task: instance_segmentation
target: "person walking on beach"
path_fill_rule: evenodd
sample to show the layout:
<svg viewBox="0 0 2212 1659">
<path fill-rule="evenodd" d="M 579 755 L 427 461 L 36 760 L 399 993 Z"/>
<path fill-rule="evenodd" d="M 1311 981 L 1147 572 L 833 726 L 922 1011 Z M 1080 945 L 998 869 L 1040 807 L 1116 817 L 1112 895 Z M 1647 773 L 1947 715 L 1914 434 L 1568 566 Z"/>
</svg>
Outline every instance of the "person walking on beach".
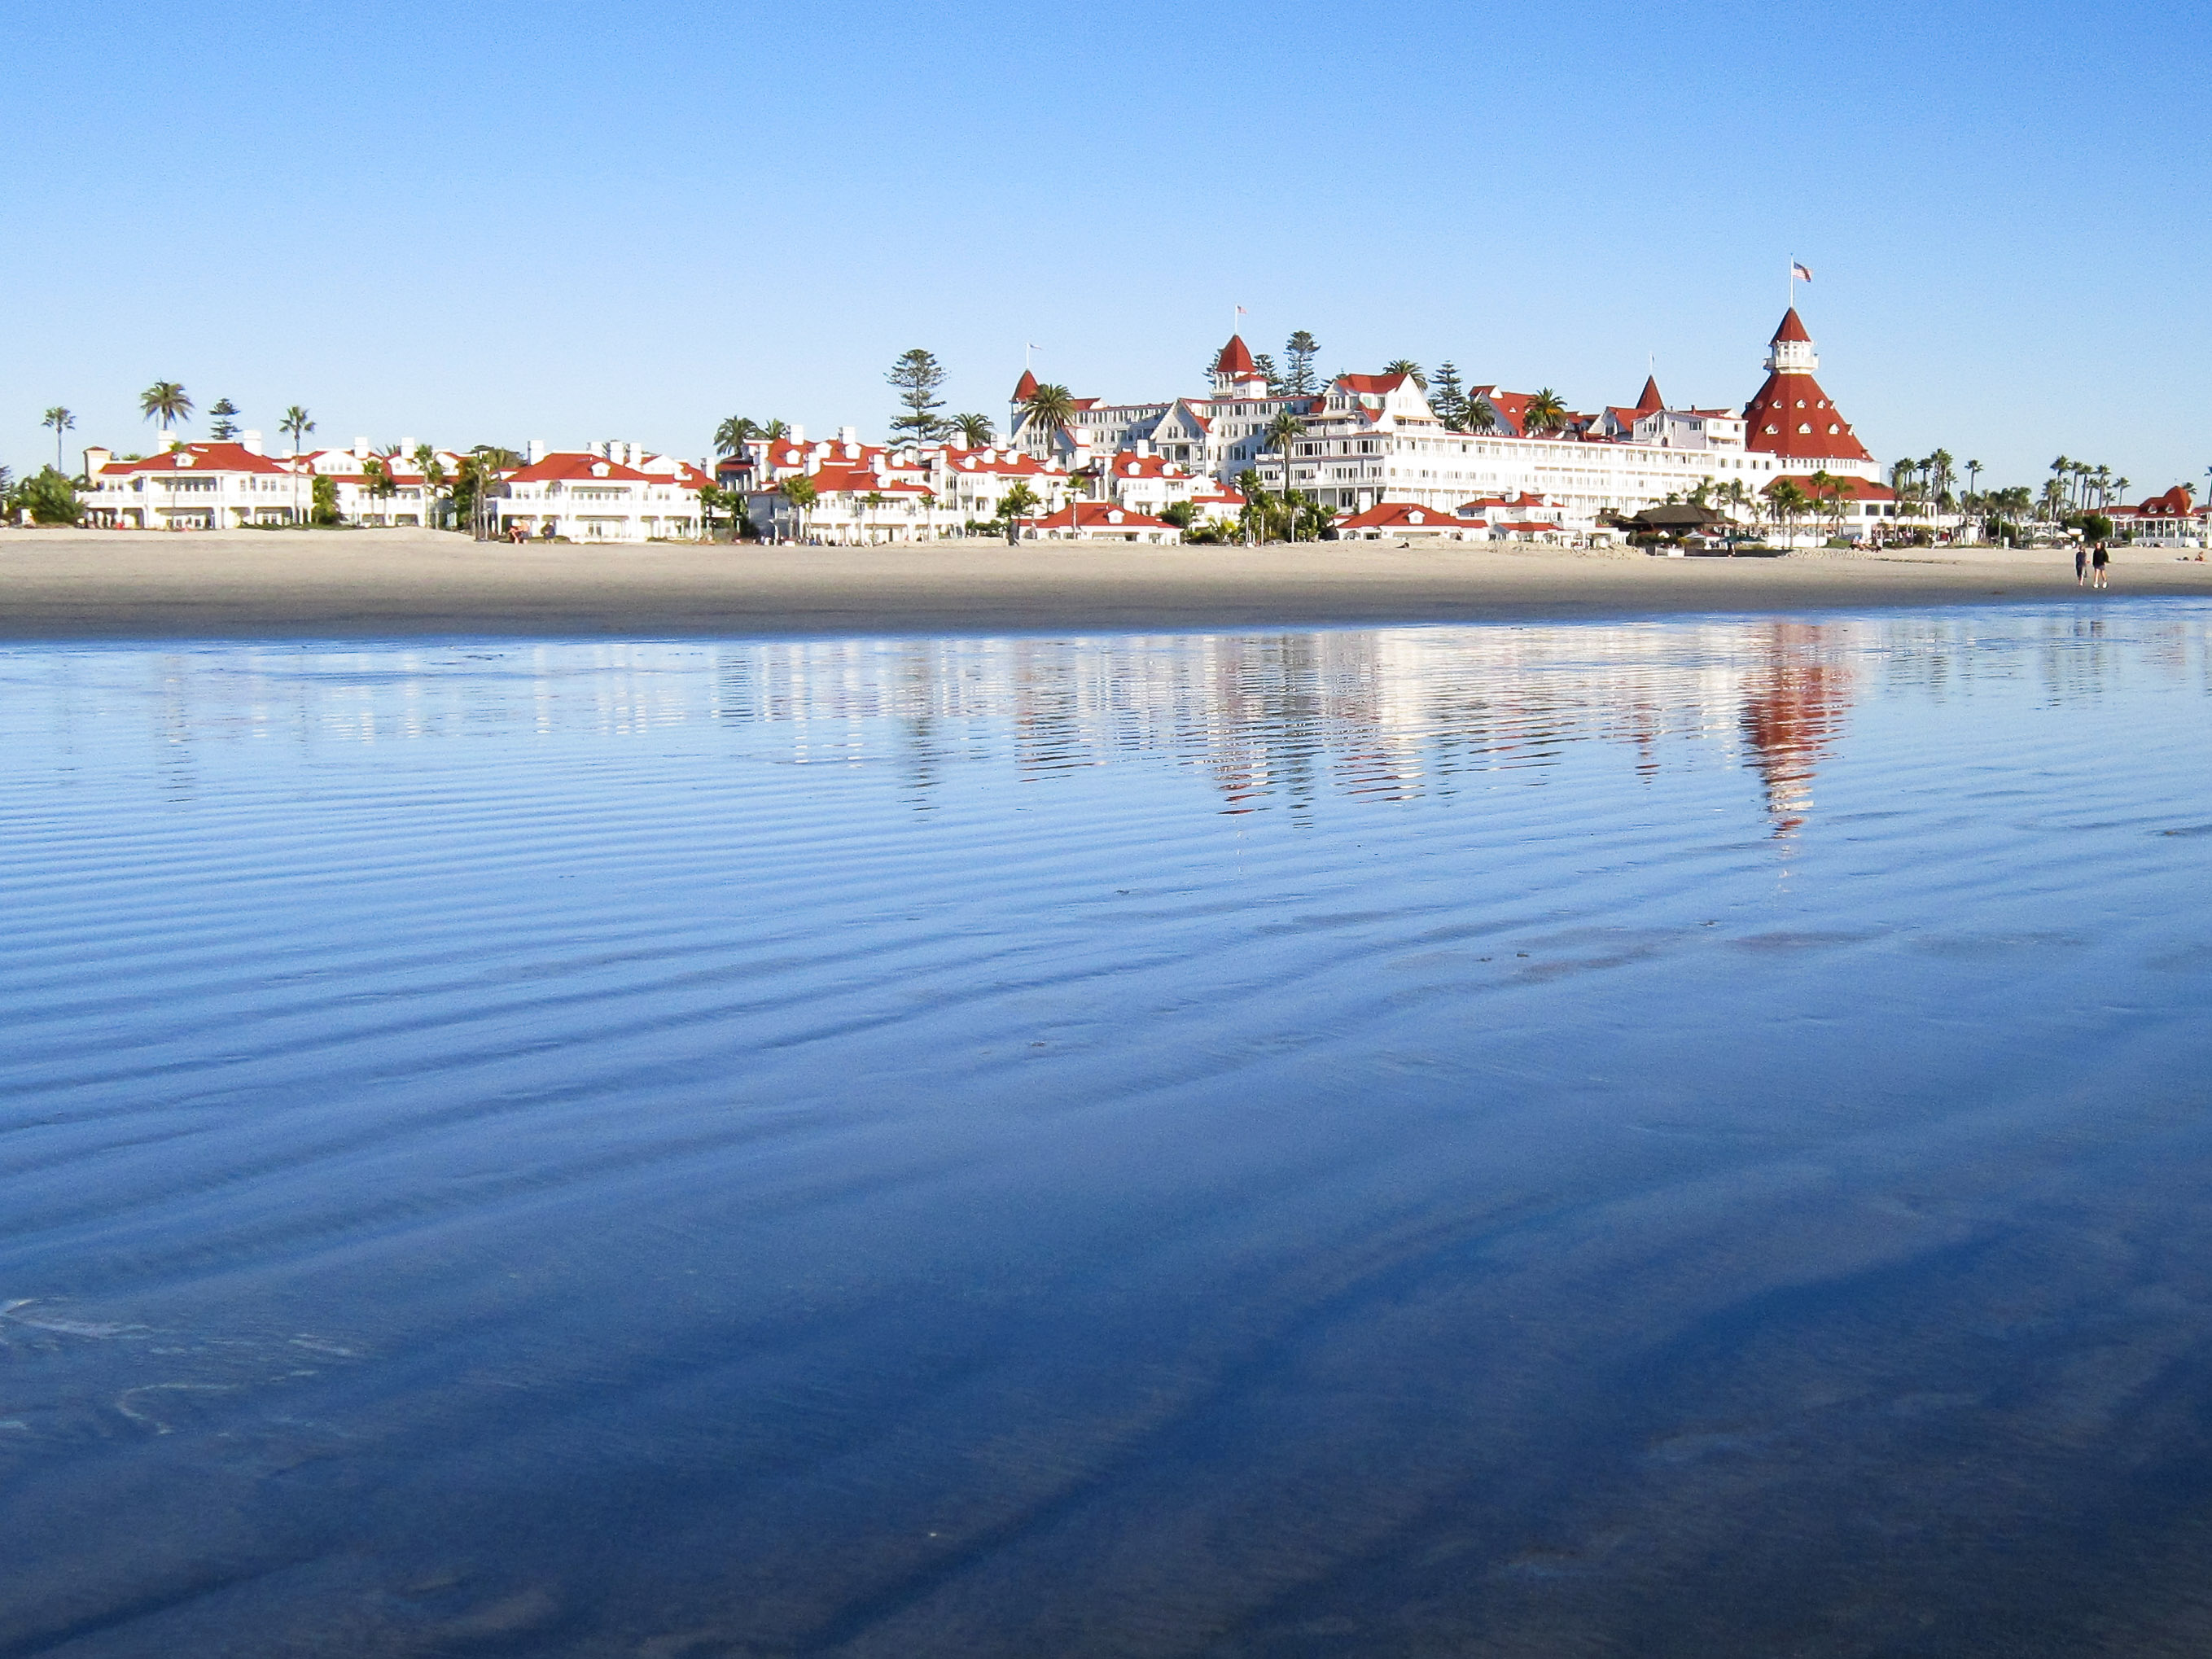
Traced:
<svg viewBox="0 0 2212 1659">
<path fill-rule="evenodd" d="M 2101 589 L 2108 587 L 2107 570 L 2109 557 L 2107 546 L 2102 540 L 2096 544 L 2091 556 L 2093 570 L 2092 587 Z"/>
<path fill-rule="evenodd" d="M 2089 549 L 2087 543 L 2077 544 L 2075 560 L 2077 588 L 2085 586 Z"/>
</svg>

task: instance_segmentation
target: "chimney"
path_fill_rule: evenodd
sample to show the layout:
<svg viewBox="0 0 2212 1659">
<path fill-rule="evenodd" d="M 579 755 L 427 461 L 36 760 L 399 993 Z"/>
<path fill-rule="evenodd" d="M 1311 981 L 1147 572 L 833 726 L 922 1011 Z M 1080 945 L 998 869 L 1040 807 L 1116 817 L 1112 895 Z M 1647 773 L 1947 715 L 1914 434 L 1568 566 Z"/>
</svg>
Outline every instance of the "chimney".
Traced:
<svg viewBox="0 0 2212 1659">
<path fill-rule="evenodd" d="M 950 440 L 950 447 L 956 452 L 965 452 L 969 447 L 965 435 L 956 432 Z"/>
<path fill-rule="evenodd" d="M 1152 441 L 1148 439 L 1139 439 L 1136 445 L 1136 453 L 1140 457 L 1149 457 L 1152 452 Z"/>
<path fill-rule="evenodd" d="M 531 439 L 527 445 L 527 462 L 533 465 L 544 459 L 546 453 L 546 442 L 539 439 Z"/>
<path fill-rule="evenodd" d="M 842 445 L 849 447 L 858 444 L 857 427 L 848 425 L 839 427 L 839 442 Z"/>
<path fill-rule="evenodd" d="M 805 434 L 804 425 L 794 423 L 789 427 L 786 435 L 786 441 L 795 447 L 804 446 L 805 440 Z"/>
<path fill-rule="evenodd" d="M 371 441 L 367 436 L 356 436 L 353 441 L 352 453 L 357 460 L 365 460 L 371 452 Z"/>
<path fill-rule="evenodd" d="M 112 459 L 112 453 L 109 449 L 99 447 L 88 447 L 83 452 L 84 472 L 88 477 L 94 477 Z"/>
<path fill-rule="evenodd" d="M 260 456 L 264 453 L 262 433 L 258 430 L 249 429 L 243 432 L 240 440 L 243 449 L 251 455 Z"/>
</svg>

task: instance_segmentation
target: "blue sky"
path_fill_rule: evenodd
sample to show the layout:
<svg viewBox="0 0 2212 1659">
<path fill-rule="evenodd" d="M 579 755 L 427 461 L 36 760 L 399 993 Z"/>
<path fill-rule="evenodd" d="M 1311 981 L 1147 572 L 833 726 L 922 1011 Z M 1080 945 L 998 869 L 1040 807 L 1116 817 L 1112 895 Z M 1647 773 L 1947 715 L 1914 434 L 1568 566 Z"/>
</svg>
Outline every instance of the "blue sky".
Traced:
<svg viewBox="0 0 2212 1659">
<path fill-rule="evenodd" d="M 893 405 L 882 374 L 897 351 L 922 343 L 945 360 L 950 408 L 1002 415 L 1030 341 L 1042 376 L 1113 398 L 1193 392 L 1241 303 L 1255 349 L 1310 328 L 1327 370 L 1451 357 L 1471 380 L 1556 388 L 1577 408 L 1632 398 L 1650 358 L 1673 400 L 1740 404 L 1754 391 L 1792 254 L 1817 273 L 1802 299 L 1830 391 L 1884 460 L 1942 447 L 2027 483 L 2058 452 L 2111 465 L 2143 492 L 2212 465 L 2204 277 L 2212 180 L 2210 15 L 2173 6 L 1337 3 L 721 5 L 105 5 L 16 0 L 0 195 L 0 459 L 23 469 L 53 453 L 39 415 L 55 402 L 78 411 L 72 443 L 144 444 L 135 394 L 157 377 L 182 380 L 203 409 L 226 394 L 270 436 L 286 404 L 307 404 L 323 441 L 632 440 L 696 454 L 728 413 L 881 431 Z"/>
</svg>

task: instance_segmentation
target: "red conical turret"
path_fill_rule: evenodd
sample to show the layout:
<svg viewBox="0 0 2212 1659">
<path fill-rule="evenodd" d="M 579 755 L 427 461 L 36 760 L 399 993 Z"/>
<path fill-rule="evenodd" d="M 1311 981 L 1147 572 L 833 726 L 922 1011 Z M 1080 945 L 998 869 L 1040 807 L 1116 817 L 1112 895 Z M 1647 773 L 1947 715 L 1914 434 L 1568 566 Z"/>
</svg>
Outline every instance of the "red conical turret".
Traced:
<svg viewBox="0 0 2212 1659">
<path fill-rule="evenodd" d="M 1811 337 L 1794 307 L 1788 311 L 1770 343 L 1768 379 L 1745 409 L 1747 449 L 1814 464 L 1826 460 L 1870 461 L 1873 458 L 1813 376 L 1819 364 Z"/>
<path fill-rule="evenodd" d="M 1649 376 L 1633 410 L 1638 416 L 1663 410 L 1665 405 L 1661 392 L 1656 385 L 1656 376 Z"/>
<path fill-rule="evenodd" d="M 1255 362 L 1240 335 L 1234 335 L 1217 356 L 1214 369 L 1215 374 L 1240 379 L 1257 373 Z"/>
<path fill-rule="evenodd" d="M 1030 370 L 1026 367 L 1013 392 L 1012 401 L 1016 404 L 1027 403 L 1036 392 L 1039 384 Z"/>
</svg>

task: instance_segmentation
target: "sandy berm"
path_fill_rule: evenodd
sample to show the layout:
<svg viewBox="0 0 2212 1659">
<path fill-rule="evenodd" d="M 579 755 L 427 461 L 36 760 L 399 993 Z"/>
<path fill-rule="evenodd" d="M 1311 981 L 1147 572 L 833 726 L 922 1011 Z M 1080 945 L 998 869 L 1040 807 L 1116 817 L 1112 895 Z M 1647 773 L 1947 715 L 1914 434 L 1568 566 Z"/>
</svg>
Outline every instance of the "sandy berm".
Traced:
<svg viewBox="0 0 2212 1659">
<path fill-rule="evenodd" d="M 960 541 L 868 548 L 698 544 L 507 544 L 420 530 L 160 532 L 0 530 L 0 638 L 386 637 L 398 635 L 635 636 L 1190 630 L 1697 612 L 1790 611 L 2057 599 L 2105 605 L 2131 594 L 2212 594 L 2212 568 L 2165 550 L 2119 550 L 2108 594 L 2076 589 L 2069 550 L 1899 549 L 1883 555 L 1664 558 L 1620 550 L 1578 550 L 1521 544 L 1317 543 L 1255 548 Z"/>
</svg>

